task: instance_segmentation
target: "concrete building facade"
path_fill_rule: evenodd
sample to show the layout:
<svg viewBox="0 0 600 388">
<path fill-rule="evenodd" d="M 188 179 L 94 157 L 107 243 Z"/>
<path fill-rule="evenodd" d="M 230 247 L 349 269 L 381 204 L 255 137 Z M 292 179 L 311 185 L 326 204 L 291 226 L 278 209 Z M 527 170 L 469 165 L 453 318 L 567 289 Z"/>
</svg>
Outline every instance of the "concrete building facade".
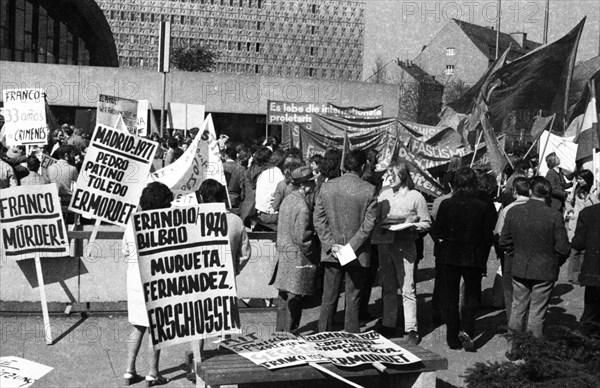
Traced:
<svg viewBox="0 0 600 388">
<path fill-rule="evenodd" d="M 171 21 L 172 46 L 206 45 L 219 54 L 216 72 L 289 77 L 304 77 L 326 79 L 360 80 L 362 76 L 364 37 L 364 1 L 270 0 L 170 0 L 166 1 L 150 0 L 97 0 L 111 27 L 118 50 L 120 67 L 137 67 L 157 69 L 159 23 L 163 21 Z"/>
</svg>

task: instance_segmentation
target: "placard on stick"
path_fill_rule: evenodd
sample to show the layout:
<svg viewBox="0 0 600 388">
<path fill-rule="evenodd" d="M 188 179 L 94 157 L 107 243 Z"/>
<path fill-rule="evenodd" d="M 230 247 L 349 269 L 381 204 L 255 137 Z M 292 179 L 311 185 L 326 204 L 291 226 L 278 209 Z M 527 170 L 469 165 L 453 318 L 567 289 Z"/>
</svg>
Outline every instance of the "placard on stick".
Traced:
<svg viewBox="0 0 600 388">
<path fill-rule="evenodd" d="M 54 369 L 48 366 L 24 359 L 19 357 L 11 356 L 0 357 L 0 387 L 4 388 L 29 387 L 45 375 Z"/>
<path fill-rule="evenodd" d="M 0 190 L 0 216 L 1 252 L 0 256 L 2 260 L 16 260 L 34 258 L 39 287 L 45 328 L 46 341 L 48 344 L 52 343 L 44 281 L 39 257 L 61 257 L 69 255 L 69 244 L 65 225 L 62 214 L 57 188 L 55 184 L 20 186 Z"/>
<path fill-rule="evenodd" d="M 99 123 L 95 129 L 82 166 L 70 204 L 68 209 L 86 217 L 122 226 L 126 226 L 130 216 L 137 208 L 142 190 L 146 185 L 147 178 L 154 155 L 158 147 L 157 143 Z"/>
<path fill-rule="evenodd" d="M 228 228 L 224 204 L 215 203 L 148 211 L 134 213 L 132 221 L 136 241 L 139 267 L 148 314 L 151 341 L 155 350 L 176 344 L 218 336 L 241 333 L 237 299 L 237 294 L 230 247 L 227 235 Z"/>
<path fill-rule="evenodd" d="M 48 141 L 48 128 L 46 120 L 45 97 L 45 92 L 41 89 L 7 89 L 3 91 L 3 97 L 4 107 L 3 112 L 5 123 L 2 131 L 6 137 L 6 146 L 31 145 L 45 145 Z"/>
</svg>

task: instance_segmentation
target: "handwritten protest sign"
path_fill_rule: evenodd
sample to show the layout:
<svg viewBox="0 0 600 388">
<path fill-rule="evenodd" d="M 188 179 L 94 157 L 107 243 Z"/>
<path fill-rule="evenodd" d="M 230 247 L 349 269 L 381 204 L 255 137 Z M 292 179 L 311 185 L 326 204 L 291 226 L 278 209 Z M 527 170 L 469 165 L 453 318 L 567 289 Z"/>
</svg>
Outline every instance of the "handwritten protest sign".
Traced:
<svg viewBox="0 0 600 388">
<path fill-rule="evenodd" d="M 137 118 L 138 112 L 138 101 L 119 97 L 100 94 L 97 109 L 96 123 L 115 128 L 120 116 L 121 116 L 128 130 L 132 134 L 138 134 L 138 128 Z"/>
<path fill-rule="evenodd" d="M 0 196 L 0 227 L 2 238 L 1 256 L 3 260 L 7 258 L 14 259 L 32 258 L 37 254 L 44 257 L 60 257 L 69 255 L 69 248 L 65 225 L 63 219 L 56 184 L 46 184 L 48 185 L 20 186 L 3 189 Z"/>
<path fill-rule="evenodd" d="M 205 120 L 195 138 L 183 155 L 173 163 L 151 174 L 149 179 L 153 181 L 158 181 L 165 184 L 173 191 L 175 195 L 194 193 L 205 179 L 214 179 L 225 186 L 227 186 L 219 151 L 218 143 L 211 114 Z"/>
<path fill-rule="evenodd" d="M 3 112 L 5 123 L 2 130 L 5 137 L 6 146 L 29 145 L 43 145 L 48 143 L 48 129 L 46 121 L 45 94 L 42 89 L 4 89 L 3 96 L 4 107 Z"/>
<path fill-rule="evenodd" d="M 306 364 L 310 362 L 327 362 L 328 359 L 317 353 L 313 344 L 307 342 L 301 338 L 289 334 L 281 333 L 274 334 L 273 337 L 267 340 L 261 340 L 254 333 L 244 336 L 225 339 L 219 342 L 220 345 L 241 355 L 256 364 L 264 367 L 268 369 L 277 369 L 290 366 Z"/>
<path fill-rule="evenodd" d="M 0 357 L 0 387 L 4 388 L 29 387 L 48 373 L 53 370 L 53 368 L 45 365 L 14 356 L 10 356 L 6 357 Z"/>
<path fill-rule="evenodd" d="M 141 212 L 133 214 L 133 223 L 139 261 L 139 265 L 148 314 L 151 339 L 154 349 L 205 338 L 240 333 L 240 325 L 236 288 L 224 204 L 214 203 Z"/>
<path fill-rule="evenodd" d="M 325 332 L 302 337 L 308 342 L 314 344 L 315 351 L 325 357 L 331 362 L 336 365 L 346 367 L 351 367 L 369 363 L 384 363 L 398 365 L 410 364 L 421 361 L 416 356 L 373 331 L 357 334 L 342 332 Z"/>
<path fill-rule="evenodd" d="M 145 138 L 148 134 L 148 118 L 149 100 L 138 100 L 137 113 L 136 121 L 137 125 L 137 135 Z"/>
<path fill-rule="evenodd" d="M 117 225 L 126 226 L 130 216 L 137 207 L 141 193 L 146 184 L 147 178 L 154 155 L 158 147 L 158 143 L 104 125 L 98 124 L 93 134 L 71 200 L 69 210 L 100 221 L 104 221 Z"/>
</svg>

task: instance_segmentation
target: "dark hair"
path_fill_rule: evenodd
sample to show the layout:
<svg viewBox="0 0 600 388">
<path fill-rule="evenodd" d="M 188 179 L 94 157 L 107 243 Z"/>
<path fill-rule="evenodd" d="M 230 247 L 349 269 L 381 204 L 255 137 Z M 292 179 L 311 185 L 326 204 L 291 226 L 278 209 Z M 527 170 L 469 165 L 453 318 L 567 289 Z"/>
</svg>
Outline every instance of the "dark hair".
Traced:
<svg viewBox="0 0 600 388">
<path fill-rule="evenodd" d="M 73 152 L 74 152 L 74 147 L 69 145 L 66 145 L 59 147 L 56 152 L 56 158 L 59 159 L 63 159 L 65 155 L 70 154 Z"/>
<path fill-rule="evenodd" d="M 551 169 L 558 165 L 558 158 L 555 152 L 553 152 L 549 154 L 545 158 L 548 169 Z"/>
<path fill-rule="evenodd" d="M 478 180 L 477 175 L 474 170 L 468 167 L 462 167 L 456 171 L 453 181 L 453 196 L 466 195 L 474 195 L 478 188 Z"/>
<path fill-rule="evenodd" d="M 251 153 L 249 148 L 245 147 L 240 150 L 239 151 L 237 155 L 237 159 L 243 167 L 248 167 L 248 162 L 251 156 Z"/>
<path fill-rule="evenodd" d="M 317 164 L 317 166 L 318 166 L 323 158 L 323 156 L 319 154 L 314 154 L 309 158 L 309 162 L 311 163 L 313 162 Z"/>
<path fill-rule="evenodd" d="M 527 174 L 528 168 L 529 170 L 532 166 L 530 161 L 525 159 L 520 159 L 522 160 L 517 161 L 514 166 L 514 170 L 513 174 L 519 174 L 515 176 L 526 176 Z"/>
<path fill-rule="evenodd" d="M 341 161 L 342 151 L 337 149 L 330 149 L 325 152 L 321 161 L 319 165 L 319 169 L 324 177 L 330 179 L 341 176 L 340 165 Z"/>
<path fill-rule="evenodd" d="M 27 167 L 29 171 L 37 172 L 39 170 L 41 163 L 39 159 L 33 154 L 27 158 Z"/>
<path fill-rule="evenodd" d="M 592 187 L 594 182 L 594 178 L 593 173 L 589 170 L 585 169 L 580 171 L 577 175 L 577 177 L 581 178 L 585 181 L 588 188 L 588 190 Z"/>
<path fill-rule="evenodd" d="M 272 154 L 269 161 L 271 166 L 276 167 L 283 169 L 283 165 L 286 158 L 286 152 L 281 149 L 276 149 Z"/>
<path fill-rule="evenodd" d="M 272 154 L 272 152 L 269 148 L 265 147 L 260 147 L 255 153 L 253 159 L 253 163 L 260 166 L 268 164 Z"/>
<path fill-rule="evenodd" d="M 388 169 L 393 169 L 398 170 L 397 175 L 400 179 L 401 183 L 401 187 L 406 187 L 410 190 L 413 190 L 415 187 L 415 185 L 410 174 L 410 170 L 407 164 L 403 162 L 393 162 L 389 165 Z"/>
<path fill-rule="evenodd" d="M 478 189 L 484 194 L 489 197 L 493 198 L 496 194 L 497 186 L 497 182 L 494 176 L 490 174 L 486 173 L 482 173 L 478 175 Z"/>
<path fill-rule="evenodd" d="M 522 177 L 518 177 L 514 179 L 513 184 L 513 190 L 520 196 L 529 196 L 530 185 L 530 181 L 528 178 Z"/>
<path fill-rule="evenodd" d="M 200 186 L 196 193 L 197 201 L 203 203 L 223 203 L 227 204 L 227 193 L 225 188 L 222 184 L 217 181 L 213 179 L 205 179 Z"/>
<path fill-rule="evenodd" d="M 173 137 L 170 137 L 167 142 L 168 147 L 171 148 L 175 149 L 176 148 L 179 146 L 179 142 L 177 138 Z"/>
<path fill-rule="evenodd" d="M 354 149 L 349 152 L 345 157 L 344 163 L 344 167 L 346 171 L 360 173 L 362 167 L 366 164 L 367 160 L 366 153 L 363 149 Z"/>
<path fill-rule="evenodd" d="M 151 182 L 144 188 L 141 195 L 139 204 L 142 210 L 151 210 L 156 209 L 169 208 L 174 198 L 174 196 L 170 189 L 164 184 L 160 182 Z"/>
<path fill-rule="evenodd" d="M 301 159 L 303 159 L 302 151 L 300 148 L 296 147 L 290 147 L 288 151 L 288 156 L 296 156 L 300 158 Z"/>
<path fill-rule="evenodd" d="M 237 156 L 237 152 L 235 148 L 233 147 L 226 147 L 225 149 L 225 153 L 230 159 L 235 160 Z"/>
<path fill-rule="evenodd" d="M 536 176 L 530 179 L 530 188 L 532 195 L 541 198 L 549 198 L 551 194 L 552 190 L 550 182 L 545 178 L 540 176 Z"/>
<path fill-rule="evenodd" d="M 290 183 L 292 179 L 291 176 L 292 171 L 304 165 L 302 159 L 294 155 L 290 155 L 285 159 L 283 167 L 283 174 L 285 175 L 285 179 L 286 183 Z"/>
<path fill-rule="evenodd" d="M 158 133 L 157 132 L 153 132 L 150 137 L 151 140 L 159 142 L 160 141 L 160 137 Z"/>
</svg>

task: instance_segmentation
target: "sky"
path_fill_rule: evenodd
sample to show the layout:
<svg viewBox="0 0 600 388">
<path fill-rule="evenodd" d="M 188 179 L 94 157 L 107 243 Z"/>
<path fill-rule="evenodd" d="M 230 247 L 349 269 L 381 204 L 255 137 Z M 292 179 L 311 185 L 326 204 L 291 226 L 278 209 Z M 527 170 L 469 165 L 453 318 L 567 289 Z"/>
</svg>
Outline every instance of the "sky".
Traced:
<svg viewBox="0 0 600 388">
<path fill-rule="evenodd" d="M 381 57 L 386 63 L 397 58 L 403 60 L 414 59 L 419 53 L 423 45 L 427 45 L 448 21 L 453 18 L 485 26 L 495 25 L 498 0 L 476 0 L 470 1 L 452 0 L 366 0 L 365 13 L 365 31 L 363 79 L 371 75 L 376 58 Z M 600 41 L 600 0 L 550 0 L 549 17 L 548 42 L 553 42 L 571 30 L 583 17 L 587 16 L 578 51 L 578 60 L 586 60 L 599 54 Z M 543 39 L 545 0 L 501 0 L 501 32 L 525 31 L 528 39 L 541 43 Z"/>
</svg>

